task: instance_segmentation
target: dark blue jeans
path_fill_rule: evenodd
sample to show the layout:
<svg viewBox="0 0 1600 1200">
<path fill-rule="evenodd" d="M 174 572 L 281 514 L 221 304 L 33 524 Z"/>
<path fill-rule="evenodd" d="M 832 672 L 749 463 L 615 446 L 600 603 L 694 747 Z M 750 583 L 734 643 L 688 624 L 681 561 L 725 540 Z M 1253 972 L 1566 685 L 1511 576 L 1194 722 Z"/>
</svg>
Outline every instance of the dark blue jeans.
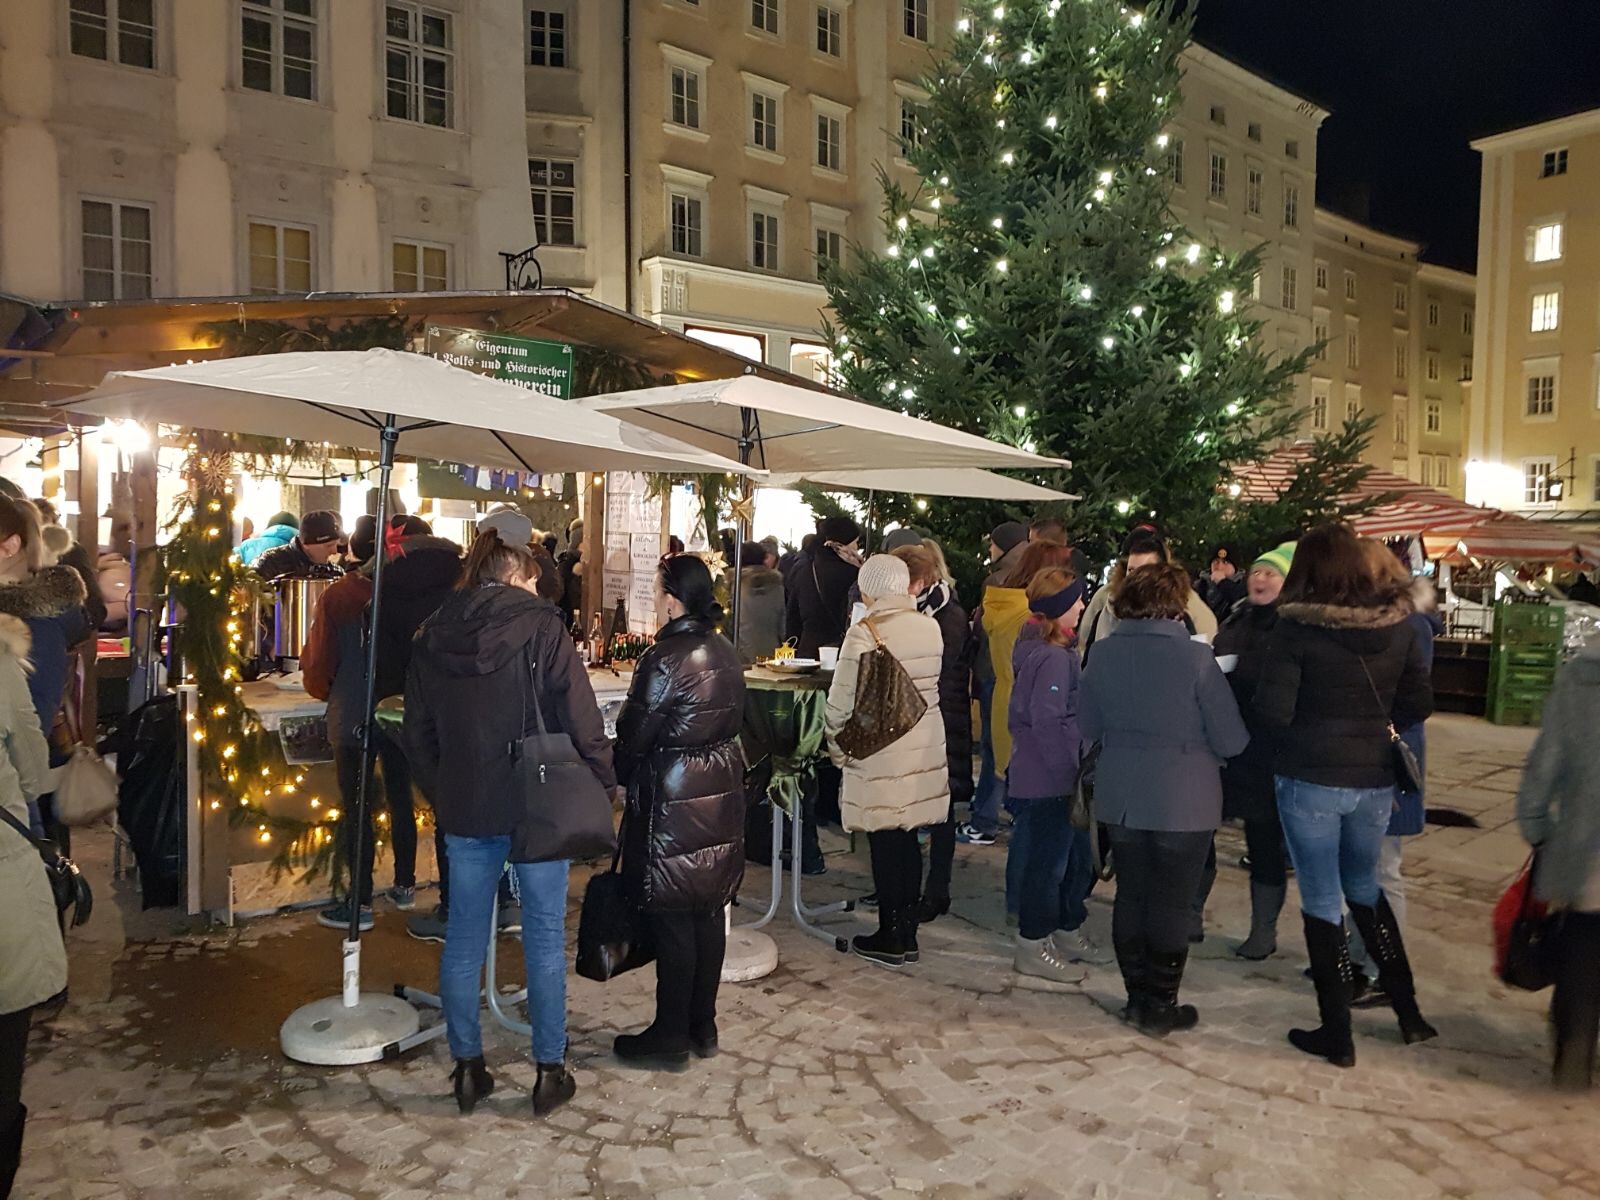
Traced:
<svg viewBox="0 0 1600 1200">
<path fill-rule="evenodd" d="M 1022 842 L 1019 889 L 1019 933 L 1023 939 L 1036 940 L 1046 937 L 1059 926 L 1061 915 L 1061 885 L 1069 856 L 1072 838 L 1069 801 L 1065 796 L 1025 800 L 1012 798 L 1016 834 L 1011 844 L 1008 860 L 1018 858 L 1018 842 Z"/>
<path fill-rule="evenodd" d="M 969 811 L 968 822 L 983 833 L 994 833 L 999 827 L 999 812 L 1006 795 L 1006 781 L 996 770 L 992 735 L 994 694 L 995 686 L 993 681 L 979 684 L 978 693 L 981 744 L 980 773 Z"/>
</svg>

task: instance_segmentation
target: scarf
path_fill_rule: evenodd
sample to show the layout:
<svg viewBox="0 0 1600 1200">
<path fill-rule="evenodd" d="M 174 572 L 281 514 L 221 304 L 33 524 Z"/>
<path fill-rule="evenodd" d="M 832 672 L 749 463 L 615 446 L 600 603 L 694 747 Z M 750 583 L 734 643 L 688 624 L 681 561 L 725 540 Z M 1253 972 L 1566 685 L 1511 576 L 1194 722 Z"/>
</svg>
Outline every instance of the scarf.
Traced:
<svg viewBox="0 0 1600 1200">
<path fill-rule="evenodd" d="M 952 597 L 949 585 L 942 580 L 934 583 L 917 597 L 917 610 L 925 615 L 934 616 L 951 602 Z"/>
</svg>

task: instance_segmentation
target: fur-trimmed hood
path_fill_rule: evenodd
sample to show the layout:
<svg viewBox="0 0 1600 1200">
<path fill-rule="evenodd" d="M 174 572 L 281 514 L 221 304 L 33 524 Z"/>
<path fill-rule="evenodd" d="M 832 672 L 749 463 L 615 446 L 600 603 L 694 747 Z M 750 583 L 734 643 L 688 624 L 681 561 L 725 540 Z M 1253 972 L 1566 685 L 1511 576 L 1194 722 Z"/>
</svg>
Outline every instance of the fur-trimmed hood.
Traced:
<svg viewBox="0 0 1600 1200">
<path fill-rule="evenodd" d="M 71 567 L 56 565 L 44 567 L 19 582 L 0 584 L 0 613 L 24 619 L 54 618 L 83 605 L 87 595 L 86 587 L 81 577 Z"/>
<path fill-rule="evenodd" d="M 16 616 L 0 613 L 0 654 L 8 654 L 21 662 L 25 669 L 31 669 L 29 658 L 32 642 L 31 633 L 25 622 Z"/>
<path fill-rule="evenodd" d="M 1413 608 L 1408 600 L 1401 598 L 1382 606 L 1368 607 L 1355 607 L 1299 602 L 1281 604 L 1278 609 L 1279 618 L 1306 625 L 1335 630 L 1361 630 L 1384 629 L 1403 622 L 1411 615 Z"/>
<path fill-rule="evenodd" d="M 781 593 L 784 585 L 783 577 L 777 570 L 761 566 L 748 566 L 741 569 L 740 582 L 741 589 L 752 595 L 765 595 L 771 593 Z"/>
</svg>

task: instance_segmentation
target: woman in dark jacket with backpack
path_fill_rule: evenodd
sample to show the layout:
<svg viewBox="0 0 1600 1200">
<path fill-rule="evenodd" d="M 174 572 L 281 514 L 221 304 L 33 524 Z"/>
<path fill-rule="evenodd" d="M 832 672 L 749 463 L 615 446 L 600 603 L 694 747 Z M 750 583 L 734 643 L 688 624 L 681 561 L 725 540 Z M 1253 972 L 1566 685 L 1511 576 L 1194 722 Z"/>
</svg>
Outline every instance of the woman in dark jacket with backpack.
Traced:
<svg viewBox="0 0 1600 1200">
<path fill-rule="evenodd" d="M 1381 568 L 1348 525 L 1319 525 L 1299 541 L 1254 701 L 1257 719 L 1276 733 L 1275 782 L 1279 812 L 1296 873 L 1322 1026 L 1314 1030 L 1290 1030 L 1289 1039 L 1298 1049 L 1346 1068 L 1355 1064 L 1350 1018 L 1354 974 L 1341 912 L 1345 903 L 1372 956 L 1407 1044 L 1435 1037 L 1437 1031 L 1422 1018 L 1399 925 L 1378 881 L 1379 853 L 1396 803 L 1397 753 L 1390 731 L 1420 723 L 1432 710 L 1432 690 L 1420 647 L 1408 620 L 1413 608 L 1405 584 Z"/>
<path fill-rule="evenodd" d="M 481 981 L 500 880 L 525 803 L 523 781 L 512 751 L 542 723 L 550 732 L 566 732 L 602 787 L 615 788 L 612 753 L 593 691 L 558 609 L 536 595 L 538 572 L 526 545 L 507 545 L 492 528 L 478 534 L 464 564 L 461 582 L 419 629 L 405 687 L 405 738 L 413 772 L 445 835 L 451 890 L 440 976 L 440 990 L 455 1069 L 453 1081 L 458 1106 L 467 1113 L 494 1087 L 484 1063 L 479 1016 Z M 532 1096 L 534 1112 L 542 1116 L 572 1098 L 576 1086 L 566 1065 L 565 938 L 568 861 L 515 862 L 521 896 L 524 955 L 537 1082 Z"/>
<path fill-rule="evenodd" d="M 743 753 L 739 740 L 744 708 L 743 668 L 730 642 L 715 630 L 722 616 L 709 569 L 699 556 L 681 555 L 664 560 L 658 572 L 656 610 L 668 620 L 636 668 L 626 703 L 617 719 L 616 759 L 620 781 L 628 788 L 621 866 L 627 892 L 647 915 L 656 947 L 656 1017 L 643 1033 L 617 1036 L 613 1047 L 619 1058 L 674 1067 L 687 1061 L 691 1049 L 702 1059 L 717 1053 L 716 998 L 725 952 L 724 906 L 733 898 L 742 875 L 745 806 Z"/>
</svg>

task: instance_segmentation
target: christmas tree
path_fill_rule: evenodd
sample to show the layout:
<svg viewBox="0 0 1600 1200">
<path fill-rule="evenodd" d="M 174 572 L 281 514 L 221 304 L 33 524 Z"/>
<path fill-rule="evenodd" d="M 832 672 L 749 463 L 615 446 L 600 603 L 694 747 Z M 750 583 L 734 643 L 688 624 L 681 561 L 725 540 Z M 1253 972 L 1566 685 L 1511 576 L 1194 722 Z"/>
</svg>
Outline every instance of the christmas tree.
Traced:
<svg viewBox="0 0 1600 1200">
<path fill-rule="evenodd" d="M 858 396 L 1074 463 L 1069 467 L 1034 479 L 1083 497 L 1064 511 L 1078 544 L 1108 554 L 1132 522 L 1152 518 L 1190 550 L 1239 514 L 1227 488 L 1231 464 L 1250 461 L 1290 436 L 1299 422 L 1289 396 L 1308 355 L 1275 356 L 1259 345 L 1249 303 L 1260 253 L 1229 254 L 1188 234 L 1169 212 L 1168 123 L 1179 105 L 1180 53 L 1188 41 L 1189 21 L 1161 2 L 1139 11 L 1108 0 L 1023 0 L 967 11 L 924 84 L 930 94 L 921 124 L 902 150 L 921 178 L 913 189 L 884 176 L 886 254 L 857 249 L 852 262 L 824 270 L 834 318 L 827 327 L 842 384 Z M 924 512 L 906 502 L 897 517 L 932 529 L 955 549 L 975 550 L 1001 511 L 993 504 L 931 500 Z"/>
</svg>

